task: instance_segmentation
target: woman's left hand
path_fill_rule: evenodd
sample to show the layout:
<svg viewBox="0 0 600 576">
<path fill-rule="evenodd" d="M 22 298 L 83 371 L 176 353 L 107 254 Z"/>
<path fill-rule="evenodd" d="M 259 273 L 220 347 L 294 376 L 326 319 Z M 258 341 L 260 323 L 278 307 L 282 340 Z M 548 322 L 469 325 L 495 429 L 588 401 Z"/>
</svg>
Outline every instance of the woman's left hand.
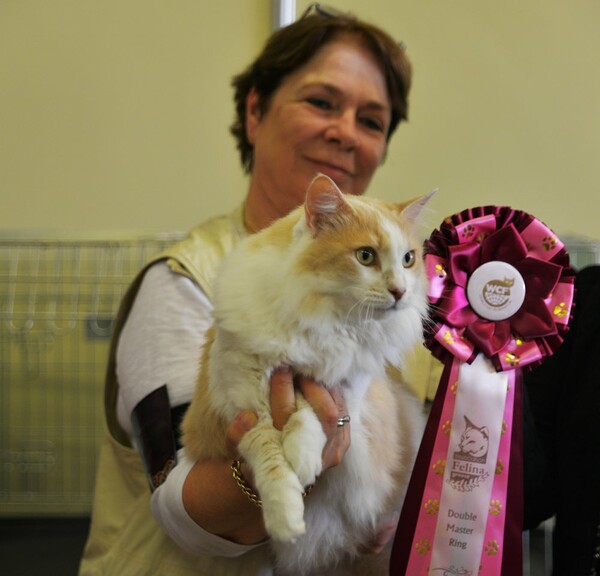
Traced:
<svg viewBox="0 0 600 576">
<path fill-rule="evenodd" d="M 321 424 L 327 440 L 322 456 L 323 470 L 338 465 L 349 448 L 351 439 L 350 430 L 350 423 L 340 427 L 338 421 L 340 417 L 347 415 L 347 411 L 341 388 L 328 389 L 314 380 L 298 375 L 299 388 L 304 397 L 310 404 Z M 294 380 L 293 372 L 288 368 L 275 370 L 271 378 L 271 411 L 274 424 L 277 429 L 281 430 L 292 413 L 296 411 Z"/>
</svg>

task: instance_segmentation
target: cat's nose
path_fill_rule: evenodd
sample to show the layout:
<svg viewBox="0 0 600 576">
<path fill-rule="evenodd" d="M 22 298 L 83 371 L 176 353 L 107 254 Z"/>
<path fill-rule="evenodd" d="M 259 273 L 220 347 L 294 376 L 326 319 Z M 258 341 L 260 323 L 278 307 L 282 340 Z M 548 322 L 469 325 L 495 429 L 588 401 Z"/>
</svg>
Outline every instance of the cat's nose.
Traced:
<svg viewBox="0 0 600 576">
<path fill-rule="evenodd" d="M 397 302 L 402 298 L 405 292 L 405 290 L 397 287 L 391 287 L 387 289 Z"/>
</svg>

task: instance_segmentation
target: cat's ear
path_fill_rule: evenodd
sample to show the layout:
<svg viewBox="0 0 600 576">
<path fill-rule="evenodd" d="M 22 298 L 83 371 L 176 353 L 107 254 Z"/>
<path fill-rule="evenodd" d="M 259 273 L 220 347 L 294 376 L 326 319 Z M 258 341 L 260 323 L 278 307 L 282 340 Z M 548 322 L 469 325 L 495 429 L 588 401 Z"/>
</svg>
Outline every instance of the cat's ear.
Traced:
<svg viewBox="0 0 600 576">
<path fill-rule="evenodd" d="M 402 212 L 403 216 L 407 218 L 410 222 L 415 222 L 419 221 L 422 212 L 426 205 L 428 204 L 432 197 L 436 195 L 439 189 L 435 189 L 431 192 L 423 196 L 414 199 L 403 205 Z"/>
<path fill-rule="evenodd" d="M 306 224 L 308 228 L 314 236 L 320 231 L 325 228 L 334 226 L 339 223 L 343 216 L 352 211 L 352 209 L 341 191 L 337 186 L 332 179 L 325 175 L 319 173 L 310 184 L 307 191 L 305 203 L 305 208 Z"/>
</svg>

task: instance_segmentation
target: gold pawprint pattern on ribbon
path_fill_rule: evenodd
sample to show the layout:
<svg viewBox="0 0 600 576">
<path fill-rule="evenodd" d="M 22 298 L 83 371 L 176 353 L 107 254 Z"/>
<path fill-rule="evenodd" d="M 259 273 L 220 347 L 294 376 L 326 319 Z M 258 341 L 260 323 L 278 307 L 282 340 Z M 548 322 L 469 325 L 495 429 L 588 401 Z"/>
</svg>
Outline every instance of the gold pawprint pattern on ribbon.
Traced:
<svg viewBox="0 0 600 576">
<path fill-rule="evenodd" d="M 446 277 L 447 275 L 447 271 L 444 265 L 439 263 L 435 265 L 435 273 L 438 278 L 442 279 Z"/>
<path fill-rule="evenodd" d="M 497 462 L 495 470 L 495 475 L 501 475 L 504 470 L 504 466 L 503 462 L 499 459 Z"/>
<path fill-rule="evenodd" d="M 446 465 L 446 460 L 443 460 L 439 459 L 434 463 L 433 468 L 433 470 L 436 475 L 440 476 L 444 474 Z"/>
<path fill-rule="evenodd" d="M 520 356 L 517 355 L 512 353 L 506 353 L 505 360 L 507 364 L 513 367 L 515 367 L 519 365 L 520 360 Z"/>
<path fill-rule="evenodd" d="M 562 318 L 566 317 L 569 313 L 569 309 L 565 302 L 561 302 L 555 306 L 553 310 L 553 314 L 558 318 Z"/>
<path fill-rule="evenodd" d="M 429 499 L 424 505 L 425 512 L 429 515 L 432 516 L 437 515 L 439 511 L 439 500 L 435 499 Z"/>
<path fill-rule="evenodd" d="M 490 556 L 494 556 L 495 555 L 499 552 L 499 548 L 500 548 L 498 543 L 497 540 L 492 540 L 487 542 L 484 549 L 486 553 Z"/>
<path fill-rule="evenodd" d="M 553 250 L 556 248 L 557 242 L 555 237 L 551 236 L 547 236 L 542 239 L 542 245 L 544 249 L 544 250 L 549 251 Z"/>
<path fill-rule="evenodd" d="M 428 553 L 431 549 L 431 544 L 429 540 L 427 539 L 422 539 L 418 541 L 417 541 L 415 545 L 415 549 L 416 549 L 419 555 L 424 555 Z"/>
<path fill-rule="evenodd" d="M 500 500 L 496 499 L 492 499 L 489 507 L 489 511 L 490 515 L 494 516 L 498 516 L 501 512 L 503 508 L 502 504 L 501 504 Z"/>
<path fill-rule="evenodd" d="M 475 233 L 475 229 L 473 225 L 469 224 L 463 229 L 462 234 L 463 238 L 467 239 L 471 237 Z"/>
<path fill-rule="evenodd" d="M 452 424 L 453 423 L 449 420 L 447 420 L 443 423 L 442 428 L 442 432 L 447 436 L 449 436 L 451 432 Z"/>
<path fill-rule="evenodd" d="M 457 380 L 451 387 L 450 389 L 453 395 L 456 396 L 459 387 L 459 383 Z"/>
</svg>

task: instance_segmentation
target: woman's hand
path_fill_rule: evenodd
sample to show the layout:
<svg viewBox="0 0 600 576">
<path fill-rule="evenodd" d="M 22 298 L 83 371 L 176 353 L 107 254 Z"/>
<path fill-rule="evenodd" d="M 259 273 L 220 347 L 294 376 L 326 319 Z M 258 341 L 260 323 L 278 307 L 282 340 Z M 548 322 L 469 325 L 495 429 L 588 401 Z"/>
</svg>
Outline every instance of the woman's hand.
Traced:
<svg viewBox="0 0 600 576">
<path fill-rule="evenodd" d="M 323 463 L 323 470 L 338 465 L 349 447 L 351 439 L 349 423 L 342 427 L 338 427 L 338 419 L 347 414 L 345 402 L 340 389 L 336 388 L 329 390 L 313 380 L 302 376 L 297 376 L 299 387 L 304 397 L 311 405 L 323 428 L 327 441 L 322 455 Z M 271 379 L 270 398 L 272 419 L 276 428 L 282 430 L 288 419 L 296 411 L 294 380 L 294 376 L 290 368 L 282 368 L 274 371 Z M 227 436 L 228 443 L 234 454 L 236 445 L 241 441 L 244 434 L 256 424 L 257 418 L 255 414 L 249 411 L 242 411 L 232 423 L 228 429 Z"/>
<path fill-rule="evenodd" d="M 187 495 L 184 488 L 184 497 L 188 511 L 207 530 L 243 544 L 251 544 L 261 541 L 267 536 L 259 509 L 252 505 L 233 482 L 217 481 L 215 475 L 215 480 L 208 483 L 204 482 L 203 496 L 193 495 L 192 488 L 200 484 L 186 480 Z M 297 375 L 298 385 L 306 400 L 310 403 L 322 426 L 327 439 L 322 455 L 323 470 L 338 465 L 350 446 L 350 423 L 338 427 L 338 419 L 347 414 L 345 403 L 340 389 L 328 390 L 313 380 Z M 272 376 L 270 396 L 272 418 L 276 428 L 281 430 L 296 409 L 294 382 L 294 375 L 289 368 L 275 370 Z M 242 411 L 231 424 L 227 430 L 227 442 L 233 458 L 237 453 L 237 446 L 245 434 L 257 424 L 257 415 L 251 411 Z M 247 482 L 254 489 L 252 470 L 242 463 L 242 471 Z M 214 494 L 207 498 L 208 486 L 228 492 L 227 496 Z M 224 477 L 231 476 L 228 462 L 222 462 L 220 474 Z M 198 482 L 206 481 L 207 471 L 200 472 L 201 463 L 197 463 L 198 473 Z M 194 511 L 194 496 L 204 504 Z M 215 510 L 211 510 L 207 502 L 211 502 Z M 220 496 L 228 505 L 221 503 Z"/>
<path fill-rule="evenodd" d="M 339 464 L 350 445 L 350 424 L 338 427 L 338 419 L 347 414 L 346 407 L 340 388 L 329 390 L 313 380 L 302 376 L 297 376 L 300 391 L 313 409 L 323 428 L 327 441 L 322 454 L 323 470 Z M 275 370 L 271 378 L 271 411 L 274 424 L 277 429 L 282 430 L 289 417 L 296 409 L 294 383 L 294 375 L 288 367 Z"/>
<path fill-rule="evenodd" d="M 254 412 L 247 410 L 240 412 L 228 428 L 226 434 L 226 439 L 229 451 L 233 457 L 237 457 L 237 446 L 242 439 L 245 433 L 255 426 L 258 421 L 257 416 Z"/>
</svg>

